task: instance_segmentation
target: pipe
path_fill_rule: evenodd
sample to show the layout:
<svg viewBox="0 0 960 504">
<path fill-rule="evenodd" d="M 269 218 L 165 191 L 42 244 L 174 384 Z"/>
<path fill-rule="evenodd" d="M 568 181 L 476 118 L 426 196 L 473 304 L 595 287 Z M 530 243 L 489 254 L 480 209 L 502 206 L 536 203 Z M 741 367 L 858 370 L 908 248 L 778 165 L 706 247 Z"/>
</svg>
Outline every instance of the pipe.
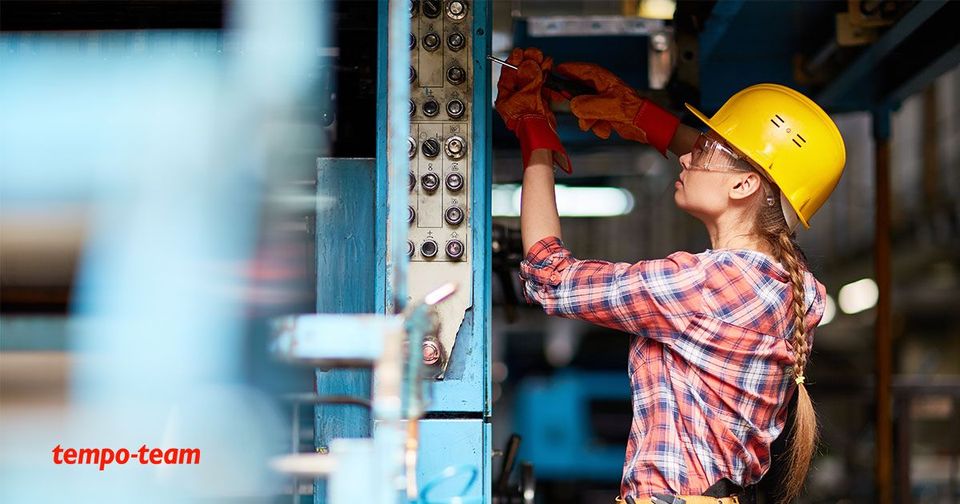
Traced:
<svg viewBox="0 0 960 504">
<path fill-rule="evenodd" d="M 873 111 L 873 133 L 875 144 L 875 194 L 876 204 L 875 227 L 875 272 L 879 293 L 875 326 L 876 408 L 876 469 L 877 503 L 882 504 L 893 504 L 893 437 L 891 388 L 892 382 L 892 335 L 891 298 L 892 290 L 891 267 L 891 248 L 890 229 L 891 225 L 890 164 L 890 109 L 885 107 Z"/>
</svg>

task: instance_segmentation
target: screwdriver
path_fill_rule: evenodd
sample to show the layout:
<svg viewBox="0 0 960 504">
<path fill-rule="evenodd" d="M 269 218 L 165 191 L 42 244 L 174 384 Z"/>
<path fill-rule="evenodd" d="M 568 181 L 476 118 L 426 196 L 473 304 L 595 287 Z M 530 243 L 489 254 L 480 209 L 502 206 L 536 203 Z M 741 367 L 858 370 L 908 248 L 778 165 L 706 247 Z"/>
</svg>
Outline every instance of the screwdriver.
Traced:
<svg viewBox="0 0 960 504">
<path fill-rule="evenodd" d="M 574 97 L 581 95 L 587 95 L 596 94 L 596 90 L 580 82 L 562 77 L 553 73 L 549 73 L 545 79 L 544 86 L 559 93 L 569 100 Z M 487 55 L 489 60 L 511 69 L 518 70 L 518 67 L 491 55 Z"/>
</svg>

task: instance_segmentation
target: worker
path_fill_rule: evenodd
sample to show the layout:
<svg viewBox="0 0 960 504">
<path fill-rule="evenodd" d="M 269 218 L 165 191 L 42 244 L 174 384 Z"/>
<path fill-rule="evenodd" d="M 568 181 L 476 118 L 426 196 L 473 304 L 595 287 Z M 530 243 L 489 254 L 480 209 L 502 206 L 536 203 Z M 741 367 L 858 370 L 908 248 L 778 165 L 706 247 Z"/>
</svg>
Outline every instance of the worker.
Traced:
<svg viewBox="0 0 960 504">
<path fill-rule="evenodd" d="M 752 487 L 771 467 L 771 443 L 784 431 L 788 403 L 797 394 L 793 428 L 789 434 L 784 481 L 779 485 L 781 502 L 790 502 L 800 493 L 816 441 L 816 417 L 804 383 L 814 332 L 825 310 L 825 288 L 809 271 L 795 238 L 795 226 L 808 223 L 838 183 L 845 161 L 845 147 L 836 125 L 813 101 L 788 87 L 762 83 L 737 92 L 711 118 L 686 105 L 707 127 L 706 134 L 680 123 L 676 117 L 642 97 L 609 71 L 589 63 L 566 63 L 553 68 L 552 61 L 536 49 L 515 49 L 507 60 L 518 69 L 502 68 L 495 107 L 520 141 L 524 169 L 521 203 L 521 230 L 525 257 L 520 266 L 525 296 L 551 315 L 584 320 L 631 334 L 629 362 L 633 414 L 618 501 L 663 503 L 748 502 Z M 681 168 L 673 196 L 677 206 L 704 223 L 711 247 L 701 253 L 676 252 L 665 258 L 628 263 L 576 259 L 563 244 L 554 188 L 554 165 L 570 173 L 571 163 L 556 133 L 556 124 L 542 84 L 550 71 L 594 88 L 597 94 L 573 97 L 569 106 L 583 127 L 606 139 L 612 132 L 678 155 Z"/>
</svg>

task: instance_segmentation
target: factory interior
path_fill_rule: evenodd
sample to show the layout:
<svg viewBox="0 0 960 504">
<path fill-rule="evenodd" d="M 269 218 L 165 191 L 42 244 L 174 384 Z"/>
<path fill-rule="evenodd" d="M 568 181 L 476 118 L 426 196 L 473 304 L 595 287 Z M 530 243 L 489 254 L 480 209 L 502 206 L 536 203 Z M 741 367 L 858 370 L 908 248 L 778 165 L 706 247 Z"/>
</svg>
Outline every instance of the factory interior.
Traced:
<svg viewBox="0 0 960 504">
<path fill-rule="evenodd" d="M 679 118 L 680 127 L 709 130 L 685 104 L 712 116 L 738 91 L 763 82 L 788 86 L 819 105 L 842 136 L 842 176 L 817 215 L 795 233 L 810 270 L 826 291 L 803 384 L 816 408 L 819 436 L 798 504 L 960 503 L 960 54 L 960 1 L 930 0 L 5 0 L 0 3 L 0 502 L 159 502 L 493 504 L 594 504 L 625 497 L 625 455 L 642 391 L 632 390 L 636 344 L 646 337 L 548 312 L 525 292 L 526 244 L 520 220 L 526 141 L 502 118 L 498 85 L 515 48 L 537 48 L 556 63 L 589 62 L 611 71 L 638 96 Z M 703 223 L 674 204 L 681 164 L 677 155 L 614 133 L 605 139 L 580 128 L 570 99 L 546 100 L 573 171 L 554 170 L 563 244 L 576 258 L 629 264 L 712 249 Z M 778 405 L 787 422 L 767 443 L 770 456 L 744 503 L 778 503 L 797 399 Z M 196 461 L 153 458 L 149 448 L 196 450 Z M 677 504 L 702 500 L 659 500 L 638 494 L 629 501 Z"/>
</svg>

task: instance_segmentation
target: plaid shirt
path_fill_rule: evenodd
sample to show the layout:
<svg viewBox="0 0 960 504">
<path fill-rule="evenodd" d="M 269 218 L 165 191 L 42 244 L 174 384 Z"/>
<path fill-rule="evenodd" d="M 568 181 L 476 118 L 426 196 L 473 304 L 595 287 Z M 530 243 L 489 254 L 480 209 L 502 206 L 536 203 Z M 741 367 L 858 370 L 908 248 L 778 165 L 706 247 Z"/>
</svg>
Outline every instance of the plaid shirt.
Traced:
<svg viewBox="0 0 960 504">
<path fill-rule="evenodd" d="M 634 264 L 575 259 L 557 237 L 546 237 L 534 245 L 520 265 L 526 300 L 542 305 L 548 314 L 583 320 L 632 334 L 628 366 L 631 383 L 633 415 L 622 478 L 621 496 L 645 497 L 657 492 L 698 495 L 724 476 L 743 486 L 757 482 L 770 466 L 770 446 L 784 428 L 787 401 L 795 389 L 791 369 L 795 361 L 788 340 L 793 334 L 792 290 L 786 270 L 762 253 L 748 250 L 710 250 L 697 254 L 677 252 L 664 259 L 641 261 Z M 805 272 L 806 327 L 809 340 L 824 311 L 825 288 L 809 272 Z"/>
</svg>

